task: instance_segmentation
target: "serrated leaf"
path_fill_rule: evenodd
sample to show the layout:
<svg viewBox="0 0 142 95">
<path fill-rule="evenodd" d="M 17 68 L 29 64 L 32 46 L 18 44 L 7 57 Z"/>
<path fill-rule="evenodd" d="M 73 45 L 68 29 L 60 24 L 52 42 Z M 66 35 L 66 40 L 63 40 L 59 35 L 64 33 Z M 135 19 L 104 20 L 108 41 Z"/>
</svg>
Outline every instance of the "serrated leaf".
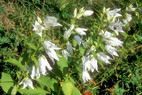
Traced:
<svg viewBox="0 0 142 95">
<path fill-rule="evenodd" d="M 57 63 L 61 71 L 63 72 L 65 67 L 68 67 L 67 61 L 62 55 Z"/>
<path fill-rule="evenodd" d="M 42 86 L 47 86 L 47 87 L 52 89 L 54 92 L 55 88 L 54 90 L 54 84 L 58 82 L 54 79 L 46 76 L 41 76 L 43 77 L 39 77 L 41 78 L 36 81 Z"/>
<path fill-rule="evenodd" d="M 23 95 L 47 95 L 49 92 L 41 88 L 35 88 L 33 89 L 19 89 L 18 91 Z"/>
<path fill-rule="evenodd" d="M 4 61 L 7 62 L 8 62 L 14 65 L 15 65 L 20 68 L 24 70 L 26 69 L 21 63 L 22 59 L 18 59 L 20 60 L 18 61 L 15 59 L 11 58 L 9 59 Z"/>
<path fill-rule="evenodd" d="M 35 50 L 37 50 L 37 48 L 34 44 L 30 43 L 27 43 L 27 45 L 31 48 Z"/>
<path fill-rule="evenodd" d="M 13 81 L 10 75 L 11 74 L 3 73 L 2 72 L 2 76 L 1 80 L 0 85 L 4 91 L 4 92 L 8 93 L 8 92 L 13 85 Z"/>
<path fill-rule="evenodd" d="M 64 93 L 64 95 L 81 95 L 80 90 L 79 92 L 79 88 L 78 90 L 74 85 L 74 84 L 69 81 L 66 81 L 62 83 L 62 89 Z"/>
</svg>

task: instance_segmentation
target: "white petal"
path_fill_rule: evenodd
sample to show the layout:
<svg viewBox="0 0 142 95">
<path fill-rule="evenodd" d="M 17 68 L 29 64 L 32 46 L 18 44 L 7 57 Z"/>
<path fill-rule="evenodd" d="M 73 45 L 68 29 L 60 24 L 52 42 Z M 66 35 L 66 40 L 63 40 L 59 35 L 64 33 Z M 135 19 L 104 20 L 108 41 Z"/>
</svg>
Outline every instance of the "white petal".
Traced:
<svg viewBox="0 0 142 95">
<path fill-rule="evenodd" d="M 99 60 L 108 64 L 110 64 L 109 60 L 111 59 L 109 56 L 102 53 L 97 53 L 97 56 Z"/>
<path fill-rule="evenodd" d="M 91 10 L 86 10 L 83 15 L 83 16 L 87 17 L 85 16 L 91 16 L 94 12 Z"/>
<path fill-rule="evenodd" d="M 35 73 L 35 66 L 32 66 L 32 70 L 31 75 L 30 75 L 32 79 L 34 79 L 36 71 Z"/>
<path fill-rule="evenodd" d="M 47 73 L 46 67 L 50 72 L 52 69 L 52 68 L 49 63 L 45 56 L 43 54 L 39 59 L 39 64 L 40 72 L 44 75 L 48 74 Z"/>
<path fill-rule="evenodd" d="M 106 45 L 105 47 L 107 52 L 112 55 L 117 56 L 118 56 L 117 51 L 116 53 L 116 48 L 115 48 L 110 45 Z"/>
<path fill-rule="evenodd" d="M 30 88 L 34 89 L 33 84 L 33 83 L 30 79 L 26 80 L 29 82 L 27 83 L 29 87 L 32 87 Z"/>
<path fill-rule="evenodd" d="M 69 42 L 67 42 L 67 50 L 70 54 L 74 54 L 73 53 L 74 48 L 73 48 L 71 43 Z"/>
<path fill-rule="evenodd" d="M 110 37 L 109 40 L 105 40 L 105 41 L 107 45 L 116 46 L 122 46 L 123 42 L 119 40 L 119 39 L 114 37 Z"/>
<path fill-rule="evenodd" d="M 32 88 L 33 89 L 34 89 L 32 81 L 28 78 L 26 78 L 22 80 L 20 84 L 20 85 L 23 84 L 22 90 L 23 89 L 24 89 L 28 86 Z"/>
<path fill-rule="evenodd" d="M 79 45 L 83 42 L 82 38 L 81 38 L 77 35 L 75 35 L 74 38 L 77 42 L 78 46 Z"/>
<path fill-rule="evenodd" d="M 61 24 L 57 22 L 57 18 L 51 16 L 47 16 L 45 20 L 44 19 L 44 24 L 46 28 L 48 28 L 52 26 L 63 26 Z"/>
<path fill-rule="evenodd" d="M 82 73 L 82 78 L 84 83 L 90 80 L 91 80 L 90 74 L 86 71 L 84 69 Z"/>
<path fill-rule="evenodd" d="M 87 31 L 87 29 L 83 28 L 77 28 L 75 29 L 78 34 L 81 35 L 86 35 L 85 31 Z"/>
<path fill-rule="evenodd" d="M 122 29 L 123 24 L 119 22 L 114 22 L 116 23 L 110 23 L 109 28 L 112 30 L 118 35 L 118 32 L 124 32 Z"/>
<path fill-rule="evenodd" d="M 39 35 L 41 38 L 42 36 L 42 32 L 45 28 L 36 21 L 35 20 L 35 25 L 33 25 L 34 29 L 33 27 L 33 31 L 35 31 L 35 33 Z"/>
<path fill-rule="evenodd" d="M 55 51 L 53 50 L 55 49 L 50 48 L 52 49 L 48 49 L 50 50 L 46 52 L 46 53 L 56 60 L 60 60 L 59 59 Z"/>
<path fill-rule="evenodd" d="M 67 30 L 64 32 L 64 36 L 63 37 L 67 39 L 69 38 L 72 32 L 70 31 L 72 30 Z"/>
</svg>

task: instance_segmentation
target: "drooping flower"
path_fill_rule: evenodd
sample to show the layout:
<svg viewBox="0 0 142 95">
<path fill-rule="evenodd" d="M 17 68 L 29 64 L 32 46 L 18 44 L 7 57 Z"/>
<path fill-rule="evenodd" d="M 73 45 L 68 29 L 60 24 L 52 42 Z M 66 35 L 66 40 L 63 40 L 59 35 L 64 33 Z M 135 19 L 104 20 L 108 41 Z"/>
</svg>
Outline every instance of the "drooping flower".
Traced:
<svg viewBox="0 0 142 95">
<path fill-rule="evenodd" d="M 56 52 L 54 51 L 56 50 L 60 50 L 62 48 L 59 48 L 53 43 L 49 41 L 44 41 L 43 45 L 47 54 L 54 64 L 54 58 L 55 60 L 59 60 L 59 59 Z"/>
<path fill-rule="evenodd" d="M 33 88 L 34 90 L 33 83 L 29 78 L 25 78 L 18 84 L 20 85 L 24 84 L 23 85 L 22 89 L 24 89 L 29 86 L 32 90 Z"/>
<path fill-rule="evenodd" d="M 115 56 L 119 56 L 116 51 L 117 51 L 116 48 L 115 48 L 110 45 L 106 45 L 105 48 L 108 53 L 113 56 L 114 55 Z"/>
<path fill-rule="evenodd" d="M 62 50 L 62 54 L 67 60 L 69 56 L 70 58 L 71 56 L 71 55 L 68 51 L 64 50 Z"/>
<path fill-rule="evenodd" d="M 116 8 L 118 9 L 108 10 L 107 11 L 106 15 L 107 13 L 107 19 L 110 20 L 115 21 L 115 18 L 118 17 L 123 16 L 119 13 L 118 12 L 122 9 L 118 8 L 120 9 Z"/>
<path fill-rule="evenodd" d="M 89 75 L 88 71 L 83 70 L 82 75 L 83 82 L 85 83 L 93 78 L 90 77 L 90 73 Z"/>
<path fill-rule="evenodd" d="M 126 6 L 126 10 L 129 11 L 135 11 L 136 9 L 136 7 L 135 9 L 131 3 L 127 8 Z"/>
<path fill-rule="evenodd" d="M 44 55 L 40 56 L 40 57 L 38 61 L 39 61 L 39 69 L 42 75 L 44 75 L 48 74 L 47 69 L 50 71 L 53 69 L 50 65 L 48 61 Z"/>
<path fill-rule="evenodd" d="M 107 55 L 102 53 L 97 53 L 97 56 L 99 60 L 106 63 L 106 64 L 110 64 L 110 61 L 108 60 L 112 59 Z"/>
<path fill-rule="evenodd" d="M 88 55 L 90 56 L 84 57 L 82 58 L 83 66 L 83 67 L 85 71 L 89 71 L 94 72 L 95 69 L 98 73 L 98 66 L 97 61 L 94 57 L 93 55 Z"/>
<path fill-rule="evenodd" d="M 57 18 L 52 16 L 47 16 L 45 20 L 44 19 L 44 24 L 46 28 L 48 28 L 52 26 L 54 27 L 55 26 L 63 26 L 61 24 L 57 22 Z"/>
<path fill-rule="evenodd" d="M 99 34 L 99 35 L 103 36 L 104 39 L 109 38 L 113 36 L 113 34 L 107 31 L 102 30 Z"/>
<path fill-rule="evenodd" d="M 73 29 L 74 29 L 74 25 L 72 24 L 70 28 L 71 29 L 66 30 L 64 34 L 64 38 L 68 39 L 69 38 L 71 34 Z"/>
<path fill-rule="evenodd" d="M 73 51 L 74 49 L 71 43 L 69 42 L 68 41 L 66 45 L 67 47 L 67 51 L 71 54 L 73 54 Z"/>
<path fill-rule="evenodd" d="M 81 37 L 77 35 L 75 35 L 74 38 L 76 41 L 79 46 L 83 41 Z"/>
<path fill-rule="evenodd" d="M 128 24 L 132 19 L 132 16 L 130 14 L 126 13 L 126 17 L 123 21 L 124 24 Z"/>
<path fill-rule="evenodd" d="M 76 28 L 75 31 L 80 35 L 86 35 L 85 31 L 87 31 L 87 29 L 83 28 Z"/>
<path fill-rule="evenodd" d="M 40 76 L 40 72 L 39 67 L 36 68 L 34 64 L 32 67 L 31 75 L 30 75 L 32 79 L 36 79 L 34 78 L 38 79 Z"/>
<path fill-rule="evenodd" d="M 119 32 L 124 32 L 122 29 L 123 24 L 119 22 L 114 22 L 116 23 L 110 23 L 109 28 L 112 30 L 116 33 L 117 36 Z"/>
<path fill-rule="evenodd" d="M 83 14 L 84 17 L 91 16 L 94 12 L 91 10 L 85 10 Z"/>
<path fill-rule="evenodd" d="M 40 26 L 39 22 L 35 21 L 35 25 L 33 25 L 34 29 L 33 27 L 33 31 L 35 31 L 35 33 L 39 35 L 41 38 L 42 36 L 42 32 L 45 28 L 41 25 Z"/>
<path fill-rule="evenodd" d="M 110 39 L 105 39 L 105 43 L 108 45 L 115 46 L 119 47 L 117 46 L 122 46 L 123 42 L 119 40 L 120 39 L 113 37 L 108 38 Z"/>
</svg>

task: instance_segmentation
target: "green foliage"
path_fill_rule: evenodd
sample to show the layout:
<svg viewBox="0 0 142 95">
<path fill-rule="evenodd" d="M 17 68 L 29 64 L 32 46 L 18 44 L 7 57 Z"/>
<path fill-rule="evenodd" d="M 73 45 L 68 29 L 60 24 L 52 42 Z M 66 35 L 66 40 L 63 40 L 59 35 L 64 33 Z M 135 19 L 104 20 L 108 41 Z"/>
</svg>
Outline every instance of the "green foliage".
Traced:
<svg viewBox="0 0 142 95">
<path fill-rule="evenodd" d="M 6 92 L 6 93 L 11 94 L 10 90 L 13 87 L 14 83 L 13 83 L 13 80 L 12 77 L 10 76 L 10 74 L 7 74 L 7 73 L 2 73 L 2 77 L 0 81 L 0 85 L 4 91 L 4 92 Z M 14 92 L 11 92 L 14 93 Z M 13 90 L 12 91 L 13 91 Z"/>
<path fill-rule="evenodd" d="M 64 95 L 81 95 L 80 91 L 74 86 L 74 84 L 67 80 L 65 80 L 62 84 L 62 89 L 64 93 Z"/>
<path fill-rule="evenodd" d="M 20 89 L 19 92 L 23 95 L 29 95 L 27 94 L 34 95 L 41 95 L 39 94 L 44 95 L 46 95 L 48 92 L 47 91 L 42 89 L 43 88 L 35 88 L 34 90 L 30 89 Z"/>
<path fill-rule="evenodd" d="M 10 58 L 12 59 L 5 60 L 5 62 L 8 62 L 14 65 L 15 65 L 20 68 L 24 70 L 27 69 L 20 63 L 22 62 L 22 58 L 19 58 L 19 60 L 14 59 Z"/>
<path fill-rule="evenodd" d="M 0 50 L 1 76 L 1 80 L 0 85 L 4 93 L 15 95 L 17 92 L 23 95 L 31 94 L 32 95 L 38 95 L 40 94 L 45 95 L 49 94 L 56 95 L 81 95 L 84 91 L 88 91 L 96 95 L 110 95 L 108 94 L 117 95 L 140 95 L 142 91 L 142 75 L 141 77 L 142 70 L 141 66 L 142 58 L 142 13 L 138 11 L 142 7 L 141 0 L 1 0 L 0 3 Z M 89 31 L 87 31 L 88 38 L 85 39 L 89 39 L 89 46 L 85 48 L 81 46 L 78 46 L 76 40 L 70 40 L 74 47 L 76 47 L 75 53 L 71 59 L 70 57 L 68 62 L 63 56 L 59 55 L 59 60 L 54 67 L 51 62 L 51 66 L 53 66 L 53 71 L 52 70 L 48 76 L 42 76 L 38 79 L 33 80 L 35 88 L 34 90 L 30 89 L 20 89 L 17 84 L 25 77 L 29 75 L 26 70 L 30 68 L 25 66 L 30 65 L 36 65 L 38 68 L 38 57 L 45 52 L 42 47 L 40 47 L 41 44 L 37 45 L 39 38 L 32 31 L 32 26 L 37 16 L 41 17 L 41 19 L 47 15 L 54 16 L 58 18 L 59 22 L 60 22 L 65 26 L 62 28 L 56 28 L 52 30 L 46 30 L 47 37 L 45 38 L 54 42 L 60 46 L 64 48 L 64 42 L 67 42 L 63 38 L 63 32 L 69 27 L 73 17 L 73 10 L 76 8 L 81 8 L 83 7 L 87 9 L 93 9 L 94 13 L 93 17 L 86 18 L 82 18 L 76 21 L 76 27 L 88 27 Z M 100 66 L 99 73 L 92 73 L 94 82 L 83 84 L 81 78 L 81 58 L 86 52 L 86 48 L 90 48 L 92 45 L 96 46 L 96 50 L 99 51 L 100 50 L 105 51 L 102 39 L 97 35 L 101 30 L 102 27 L 104 27 L 104 22 L 101 17 L 101 13 L 104 6 L 106 7 L 110 7 L 111 9 L 121 7 L 123 11 L 130 3 L 137 7 L 136 12 L 132 13 L 133 20 L 127 30 L 120 37 L 124 42 L 122 49 L 118 50 L 119 54 L 119 57 L 112 61 L 112 65 L 103 65 L 100 61 L 99 66 Z M 3 23 L 5 19 L 8 23 Z M 95 56 L 97 54 L 92 54 Z"/>
</svg>

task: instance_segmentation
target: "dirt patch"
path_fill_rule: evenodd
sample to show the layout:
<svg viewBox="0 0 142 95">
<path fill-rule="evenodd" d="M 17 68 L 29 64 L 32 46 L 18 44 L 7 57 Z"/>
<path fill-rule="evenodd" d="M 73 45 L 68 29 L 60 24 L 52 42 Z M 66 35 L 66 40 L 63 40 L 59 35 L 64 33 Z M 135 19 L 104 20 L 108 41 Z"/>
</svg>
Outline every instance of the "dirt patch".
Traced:
<svg viewBox="0 0 142 95">
<path fill-rule="evenodd" d="M 1 7 L 2 7 L 4 11 L 0 14 L 0 22 L 7 30 L 10 29 L 15 29 L 15 22 L 10 19 L 9 18 L 9 14 L 14 14 L 16 11 L 13 3 L 11 2 L 9 2 L 7 3 L 2 0 L 1 2 L 0 0 Z"/>
</svg>

